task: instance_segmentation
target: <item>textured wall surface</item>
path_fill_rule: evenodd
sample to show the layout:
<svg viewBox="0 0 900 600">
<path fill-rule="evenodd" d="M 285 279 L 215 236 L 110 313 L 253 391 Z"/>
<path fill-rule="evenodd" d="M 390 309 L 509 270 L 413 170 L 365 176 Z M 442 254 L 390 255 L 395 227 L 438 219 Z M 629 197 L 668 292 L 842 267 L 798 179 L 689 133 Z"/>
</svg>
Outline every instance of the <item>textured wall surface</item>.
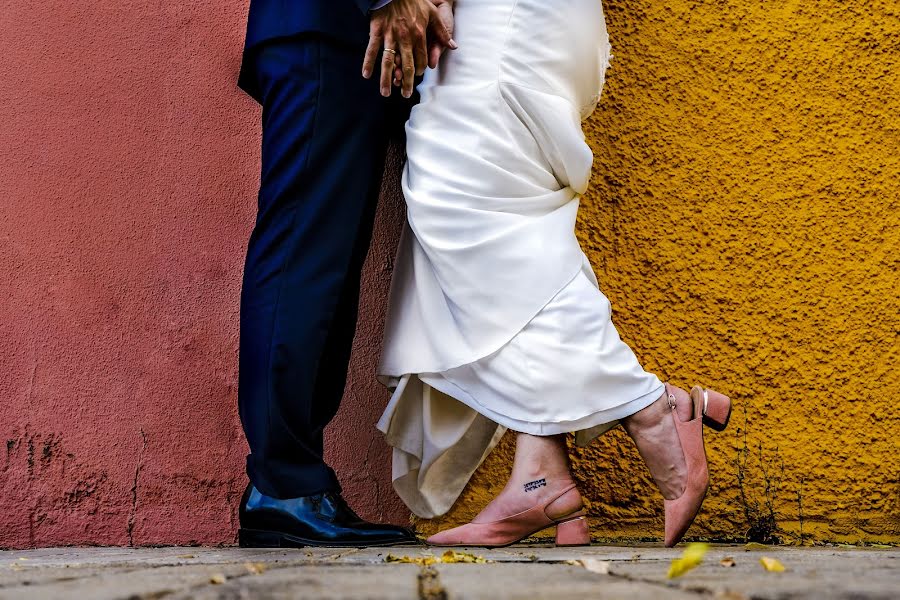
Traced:
<svg viewBox="0 0 900 600">
<path fill-rule="evenodd" d="M 900 540 L 900 372 L 900 57 L 900 10 L 895 2 L 785 1 L 781 2 L 608 0 L 605 4 L 614 57 L 599 110 L 585 127 L 596 156 L 593 185 L 582 206 L 579 236 L 614 307 L 613 321 L 648 369 L 682 386 L 701 381 L 731 394 L 737 410 L 728 431 L 707 437 L 713 478 L 709 496 L 690 536 L 776 538 L 789 541 L 805 540 Z M 662 536 L 662 501 L 632 445 L 619 429 L 586 450 L 572 450 L 577 477 L 588 498 L 597 534 L 611 538 Z M 455 511 L 441 521 L 423 524 L 428 531 L 469 518 L 503 485 L 512 452 L 508 442 L 486 462 Z"/>
<path fill-rule="evenodd" d="M 81 3 L 32 0 L 0 3 L 0 218 L 0 458 L 0 547 L 69 544 L 232 543 L 236 536 L 235 507 L 245 483 L 243 467 L 246 448 L 236 411 L 238 298 L 244 251 L 254 216 L 259 167 L 258 106 L 236 88 L 247 1 L 135 2 L 121 0 Z M 390 491 L 388 449 L 372 426 L 388 397 L 374 377 L 389 269 L 401 221 L 400 200 L 395 191 L 384 205 L 366 279 L 363 323 L 345 406 L 330 432 L 329 451 L 350 499 L 365 516 L 405 522 L 408 514 Z"/>
<path fill-rule="evenodd" d="M 605 4 L 615 57 L 599 111 L 586 126 L 596 156 L 594 185 L 583 203 L 579 235 L 613 304 L 615 324 L 649 369 L 684 386 L 700 380 L 730 393 L 738 403 L 730 430 L 709 439 L 713 487 L 691 536 L 734 537 L 828 540 L 900 541 L 900 477 L 898 435 L 900 192 L 900 18 L 893 2 L 665 2 L 611 0 Z M 258 109 L 234 87 L 247 1 L 142 3 L 118 0 L 91 3 L 0 1 L 0 193 L 0 438 L 0 545 L 233 543 L 234 508 L 242 488 L 245 447 L 236 413 L 237 300 L 244 247 L 252 223 L 258 170 Z M 373 379 L 392 253 L 400 219 L 395 154 L 365 280 L 363 314 L 345 406 L 329 433 L 329 452 L 351 501 L 366 516 L 403 522 L 407 514 L 390 491 L 388 453 L 372 427 L 387 398 Z M 612 538 L 661 536 L 661 502 L 629 441 L 615 432 L 586 450 L 572 450 L 577 476 L 589 501 L 597 534 Z M 486 462 L 453 512 L 442 520 L 418 524 L 424 532 L 471 517 L 504 483 L 511 455 L 509 439 Z"/>
</svg>

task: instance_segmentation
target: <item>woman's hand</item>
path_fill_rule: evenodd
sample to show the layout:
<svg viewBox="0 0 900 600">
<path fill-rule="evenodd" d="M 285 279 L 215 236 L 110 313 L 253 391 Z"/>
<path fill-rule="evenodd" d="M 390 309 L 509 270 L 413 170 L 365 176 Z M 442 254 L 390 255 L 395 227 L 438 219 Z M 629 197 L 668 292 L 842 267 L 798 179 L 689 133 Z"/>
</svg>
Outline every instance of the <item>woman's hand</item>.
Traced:
<svg viewBox="0 0 900 600">
<path fill-rule="evenodd" d="M 454 30 L 454 0 L 431 0 L 437 8 L 439 17 L 441 24 L 452 37 Z M 433 38 L 428 40 L 428 66 L 433 69 L 437 68 L 440 58 L 447 47 L 442 44 L 439 40 Z M 399 87 L 402 81 L 402 71 L 398 65 L 395 69 L 393 84 L 395 87 Z"/>
<path fill-rule="evenodd" d="M 431 0 L 437 9 L 440 26 L 447 32 L 451 39 L 454 32 L 454 12 L 453 10 L 454 0 Z M 428 51 L 428 66 L 433 69 L 437 67 L 441 56 L 448 46 L 443 44 L 440 40 L 432 38 L 429 42 Z M 450 47 L 456 49 L 455 45 Z"/>
</svg>

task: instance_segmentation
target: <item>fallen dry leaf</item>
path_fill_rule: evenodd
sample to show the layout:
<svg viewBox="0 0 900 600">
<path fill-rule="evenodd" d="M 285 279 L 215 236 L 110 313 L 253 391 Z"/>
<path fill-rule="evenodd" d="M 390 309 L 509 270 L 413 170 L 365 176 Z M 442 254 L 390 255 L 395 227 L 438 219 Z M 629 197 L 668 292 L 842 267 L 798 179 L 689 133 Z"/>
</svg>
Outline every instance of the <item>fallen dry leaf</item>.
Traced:
<svg viewBox="0 0 900 600">
<path fill-rule="evenodd" d="M 781 572 L 785 571 L 785 567 L 781 562 L 776 559 L 771 558 L 767 557 L 761 557 L 760 562 L 766 571 L 773 572 Z"/>
<path fill-rule="evenodd" d="M 609 574 L 611 564 L 609 561 L 605 561 L 592 558 L 585 558 L 577 562 L 588 571 L 600 574 Z"/>
<path fill-rule="evenodd" d="M 384 558 L 385 562 L 394 563 L 407 563 L 427 566 L 438 563 L 464 563 L 485 564 L 491 562 L 480 556 L 468 553 L 451 550 L 447 550 L 444 554 L 439 557 L 428 555 L 420 557 L 400 556 L 389 554 Z"/>
<path fill-rule="evenodd" d="M 221 573 L 216 573 L 211 576 L 209 580 L 211 584 L 219 585 L 217 584 L 224 584 L 226 581 L 226 576 Z"/>
<path fill-rule="evenodd" d="M 732 557 L 725 557 L 720 561 L 720 565 L 724 567 L 734 567 L 736 563 Z"/>
<path fill-rule="evenodd" d="M 687 547 L 680 558 L 672 560 L 667 576 L 670 579 L 682 576 L 702 563 L 702 560 L 709 548 L 709 545 L 704 543 L 690 543 Z"/>
<path fill-rule="evenodd" d="M 192 554 L 184 554 L 180 555 L 177 555 L 176 558 L 185 559 L 191 559 L 196 558 L 196 555 Z"/>
<path fill-rule="evenodd" d="M 257 562 L 248 562 L 244 564 L 244 565 L 248 572 L 252 574 L 257 575 L 261 574 L 266 571 L 268 567 L 265 563 Z"/>
<path fill-rule="evenodd" d="M 405 556 L 397 556 L 389 553 L 385 558 L 385 562 L 394 563 L 403 563 L 416 564 L 424 566 L 431 565 L 439 562 L 439 558 L 432 556 L 415 557 Z"/>
<path fill-rule="evenodd" d="M 751 542 L 744 545 L 744 551 L 761 550 L 766 550 L 770 548 L 769 546 L 759 543 L 755 542 Z"/>
<path fill-rule="evenodd" d="M 466 563 L 485 564 L 489 562 L 483 557 L 468 553 L 451 550 L 447 550 L 441 557 L 441 562 L 446 563 Z"/>
<path fill-rule="evenodd" d="M 885 544 L 872 544 L 871 546 L 872 548 L 883 549 L 891 549 L 894 547 L 893 546 Z"/>
</svg>

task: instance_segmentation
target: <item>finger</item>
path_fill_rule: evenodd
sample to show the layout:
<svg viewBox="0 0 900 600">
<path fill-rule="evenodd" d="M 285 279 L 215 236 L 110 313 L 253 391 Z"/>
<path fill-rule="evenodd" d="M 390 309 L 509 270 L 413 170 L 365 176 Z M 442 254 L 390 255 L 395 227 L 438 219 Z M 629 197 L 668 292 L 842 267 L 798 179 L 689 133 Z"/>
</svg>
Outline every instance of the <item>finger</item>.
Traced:
<svg viewBox="0 0 900 600">
<path fill-rule="evenodd" d="M 364 78 L 369 79 L 373 72 L 380 51 L 382 47 L 383 37 L 381 34 L 381 26 L 377 22 L 373 20 L 370 25 L 370 33 L 369 40 L 364 57 L 362 72 Z"/>
<path fill-rule="evenodd" d="M 436 69 L 438 65 L 444 50 L 444 47 L 439 44 L 432 43 L 429 49 L 428 66 L 433 69 Z"/>
<path fill-rule="evenodd" d="M 416 69 L 413 50 L 410 40 L 407 38 L 401 41 L 400 56 L 400 64 L 402 71 L 402 95 L 406 98 L 410 98 L 412 94 Z"/>
<path fill-rule="evenodd" d="M 399 65 L 395 67 L 394 74 L 393 85 L 398 88 L 402 82 L 402 70 Z"/>
<path fill-rule="evenodd" d="M 428 51 L 426 38 L 424 34 L 416 40 L 414 44 L 413 49 L 415 64 L 415 75 L 419 77 L 423 75 L 428 64 Z"/>
<path fill-rule="evenodd" d="M 394 72 L 396 52 L 391 50 L 395 49 L 392 36 L 386 36 L 384 43 L 384 50 L 382 51 L 380 84 L 381 94 L 386 97 L 390 96 L 391 92 L 391 78 Z"/>
<path fill-rule="evenodd" d="M 452 5 L 448 3 L 443 3 L 438 9 L 443 26 L 452 39 L 454 33 L 455 25 L 455 17 Z"/>
<path fill-rule="evenodd" d="M 438 9 L 433 7 L 429 23 L 429 28 L 437 39 L 443 46 L 456 50 L 459 46 L 452 37 L 450 30 L 445 25 L 440 17 Z"/>
</svg>

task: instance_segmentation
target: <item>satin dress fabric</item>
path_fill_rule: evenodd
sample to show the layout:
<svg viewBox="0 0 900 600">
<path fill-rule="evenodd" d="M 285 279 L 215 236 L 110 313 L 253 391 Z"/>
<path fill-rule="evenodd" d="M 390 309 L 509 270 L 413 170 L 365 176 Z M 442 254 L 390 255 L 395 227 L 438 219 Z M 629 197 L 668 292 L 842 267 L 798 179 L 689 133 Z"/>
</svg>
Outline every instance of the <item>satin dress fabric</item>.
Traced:
<svg viewBox="0 0 900 600">
<path fill-rule="evenodd" d="M 460 49 L 446 52 L 437 70 L 429 71 L 419 87 L 421 98 L 407 124 L 408 161 L 402 179 L 408 219 L 395 263 L 379 378 L 395 391 L 378 425 L 393 449 L 394 489 L 414 513 L 425 518 L 447 513 L 476 469 L 507 429 L 539 436 L 573 432 L 583 445 L 660 397 L 663 383 L 642 368 L 631 349 L 621 340 L 611 320 L 611 309 L 574 234 L 580 194 L 587 190 L 593 158 L 580 124 L 595 109 L 611 54 L 600 0 L 457 0 L 455 35 Z"/>
</svg>

